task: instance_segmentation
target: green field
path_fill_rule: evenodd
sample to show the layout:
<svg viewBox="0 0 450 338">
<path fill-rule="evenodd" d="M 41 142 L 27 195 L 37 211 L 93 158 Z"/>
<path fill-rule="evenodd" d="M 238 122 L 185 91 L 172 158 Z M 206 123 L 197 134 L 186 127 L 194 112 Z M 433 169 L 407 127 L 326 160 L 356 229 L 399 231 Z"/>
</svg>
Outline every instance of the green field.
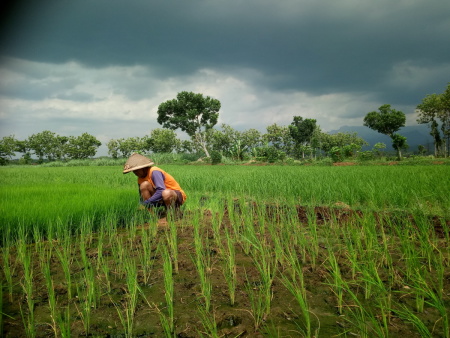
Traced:
<svg viewBox="0 0 450 338">
<path fill-rule="evenodd" d="M 1 329 L 4 336 L 124 336 L 245 337 L 358 335 L 367 337 L 382 336 L 449 337 L 450 277 L 450 167 L 441 165 L 427 166 L 351 166 L 345 167 L 273 166 L 234 166 L 165 165 L 160 167 L 175 177 L 188 195 L 181 220 L 139 209 L 136 178 L 133 174 L 123 175 L 120 167 L 0 167 L 0 226 L 2 245 Z"/>
<path fill-rule="evenodd" d="M 189 197 L 185 208 L 196 208 L 200 200 L 205 197 L 212 201 L 229 197 L 250 199 L 259 202 L 282 203 L 292 203 L 307 206 L 332 206 L 344 204 L 353 209 L 384 211 L 396 211 L 419 212 L 441 216 L 450 217 L 450 166 L 400 166 L 333 167 L 247 166 L 204 166 L 166 165 L 161 168 L 171 173 L 177 178 Z M 15 228 L 18 224 L 46 226 L 49 221 L 58 221 L 75 227 L 82 217 L 101 219 L 105 213 L 116 213 L 118 218 L 127 217 L 137 204 L 137 191 L 134 174 L 122 175 L 120 167 L 70 167 L 52 168 L 24 167 L 12 168 L 0 168 L 0 183 L 1 221 L 2 228 L 10 226 Z"/>
</svg>

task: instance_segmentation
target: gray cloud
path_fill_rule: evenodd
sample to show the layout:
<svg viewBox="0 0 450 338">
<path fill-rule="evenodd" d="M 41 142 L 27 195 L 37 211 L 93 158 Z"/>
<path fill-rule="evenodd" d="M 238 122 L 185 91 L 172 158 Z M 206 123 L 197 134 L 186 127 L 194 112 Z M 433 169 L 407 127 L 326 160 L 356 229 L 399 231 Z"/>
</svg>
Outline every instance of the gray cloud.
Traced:
<svg viewBox="0 0 450 338">
<path fill-rule="evenodd" d="M 368 111 L 376 110 L 383 103 L 401 106 L 412 116 L 415 107 L 426 94 L 443 91 L 450 78 L 450 2 L 446 0 L 375 1 L 353 0 L 329 0 L 323 1 L 301 0 L 228 0 L 224 1 L 196 0 L 151 1 L 87 0 L 68 1 L 50 0 L 42 2 L 17 0 L 2 8 L 0 32 L 0 94 L 3 99 L 0 116 L 9 116 L 16 111 L 25 111 L 26 104 L 19 100 L 32 101 L 36 105 L 28 109 L 36 116 L 51 118 L 50 111 L 57 111 L 60 116 L 71 117 L 126 120 L 121 112 L 131 110 L 128 119 L 154 115 L 158 103 L 173 97 L 181 90 L 197 90 L 222 100 L 221 121 L 243 128 L 262 127 L 272 122 L 290 122 L 293 115 L 320 118 L 324 126 L 342 123 L 357 124 Z"/>
</svg>

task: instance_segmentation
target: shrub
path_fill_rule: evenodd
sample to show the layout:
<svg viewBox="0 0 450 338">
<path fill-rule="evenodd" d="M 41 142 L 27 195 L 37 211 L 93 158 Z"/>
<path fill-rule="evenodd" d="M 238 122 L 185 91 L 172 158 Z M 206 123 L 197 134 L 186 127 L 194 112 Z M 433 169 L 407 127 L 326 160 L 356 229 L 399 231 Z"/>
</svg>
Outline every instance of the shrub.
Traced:
<svg viewBox="0 0 450 338">
<path fill-rule="evenodd" d="M 211 151 L 210 154 L 211 159 L 211 163 L 214 165 L 221 163 L 222 157 L 221 153 L 218 151 Z"/>
<path fill-rule="evenodd" d="M 375 156 L 374 155 L 373 151 L 362 151 L 358 153 L 358 160 L 363 161 L 368 161 L 373 160 Z"/>
<path fill-rule="evenodd" d="M 339 147 L 335 147 L 337 146 L 333 147 L 332 147 L 330 151 L 330 155 L 333 162 L 342 162 L 344 158 L 342 151 L 343 150 Z"/>
</svg>

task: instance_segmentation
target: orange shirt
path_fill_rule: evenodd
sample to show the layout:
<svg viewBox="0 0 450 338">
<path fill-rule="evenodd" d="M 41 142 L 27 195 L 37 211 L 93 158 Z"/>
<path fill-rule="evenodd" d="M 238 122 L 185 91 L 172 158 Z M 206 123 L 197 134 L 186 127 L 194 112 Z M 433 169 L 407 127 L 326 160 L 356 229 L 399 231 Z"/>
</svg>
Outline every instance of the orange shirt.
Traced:
<svg viewBox="0 0 450 338">
<path fill-rule="evenodd" d="M 152 166 L 148 172 L 147 176 L 144 178 L 138 178 L 138 184 L 140 185 L 142 182 L 147 181 L 156 189 L 156 187 L 153 181 L 152 180 L 152 174 L 155 170 L 159 171 L 163 174 L 164 178 L 164 185 L 165 185 L 167 189 L 176 190 L 180 191 L 182 195 L 183 199 L 183 203 L 185 201 L 187 197 L 185 193 L 181 188 L 177 181 L 173 178 L 174 177 L 158 167 Z"/>
</svg>

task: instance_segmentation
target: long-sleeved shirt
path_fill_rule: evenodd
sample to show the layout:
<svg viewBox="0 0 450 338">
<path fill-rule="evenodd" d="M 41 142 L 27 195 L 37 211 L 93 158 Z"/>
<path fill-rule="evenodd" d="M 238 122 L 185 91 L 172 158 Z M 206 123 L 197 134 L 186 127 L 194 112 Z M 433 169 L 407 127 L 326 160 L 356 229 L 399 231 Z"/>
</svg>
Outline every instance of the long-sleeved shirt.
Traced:
<svg viewBox="0 0 450 338">
<path fill-rule="evenodd" d="M 142 178 L 138 178 L 138 183 L 139 185 L 145 181 L 149 181 L 155 190 L 155 192 L 150 198 L 143 202 L 145 205 L 152 206 L 160 204 L 162 200 L 162 192 L 166 189 L 176 190 L 180 192 L 183 198 L 183 203 L 186 199 L 186 195 L 178 183 L 171 175 L 167 173 L 163 170 L 157 167 L 151 167 L 146 177 Z"/>
</svg>

